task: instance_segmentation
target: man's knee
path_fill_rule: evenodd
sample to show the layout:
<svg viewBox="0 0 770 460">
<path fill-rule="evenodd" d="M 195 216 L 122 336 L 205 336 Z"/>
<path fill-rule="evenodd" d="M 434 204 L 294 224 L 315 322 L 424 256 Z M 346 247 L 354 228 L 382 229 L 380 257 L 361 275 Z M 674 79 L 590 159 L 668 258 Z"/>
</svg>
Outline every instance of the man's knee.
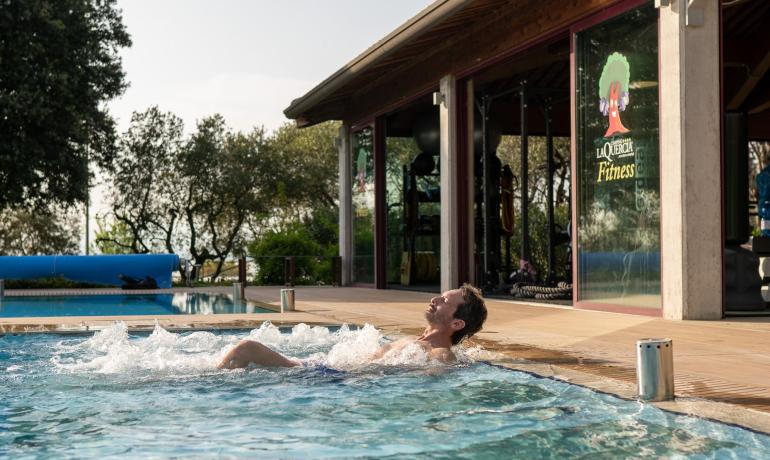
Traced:
<svg viewBox="0 0 770 460">
<path fill-rule="evenodd" d="M 226 355 L 218 366 L 220 368 L 230 368 L 245 367 L 248 363 L 248 359 L 250 355 L 257 351 L 257 349 L 262 345 L 257 342 L 244 339 L 234 346 Z"/>
<path fill-rule="evenodd" d="M 244 339 L 238 343 L 234 349 L 238 353 L 251 353 L 259 351 L 266 347 L 262 344 L 256 341 Z"/>
</svg>

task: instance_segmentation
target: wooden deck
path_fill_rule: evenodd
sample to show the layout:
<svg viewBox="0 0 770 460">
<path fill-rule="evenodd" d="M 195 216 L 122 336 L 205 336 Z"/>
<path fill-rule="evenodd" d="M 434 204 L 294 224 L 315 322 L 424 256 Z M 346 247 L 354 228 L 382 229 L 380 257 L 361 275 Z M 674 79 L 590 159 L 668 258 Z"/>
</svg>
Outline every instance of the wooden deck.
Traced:
<svg viewBox="0 0 770 460">
<path fill-rule="evenodd" d="M 655 318 L 579 310 L 492 299 L 488 301 L 489 315 L 486 325 L 475 341 L 488 351 L 490 359 L 508 366 L 562 379 L 630 398 L 635 396 L 635 340 L 648 337 L 664 337 L 673 339 L 677 402 L 658 404 L 671 410 L 694 413 L 770 433 L 770 318 L 741 318 L 719 321 L 671 321 Z M 296 287 L 296 312 L 281 314 L 227 315 L 192 315 L 160 317 L 159 322 L 165 327 L 176 329 L 196 327 L 255 327 L 265 320 L 280 324 L 310 323 L 315 324 L 371 324 L 393 335 L 418 333 L 424 325 L 424 311 L 432 294 L 411 291 L 379 290 L 362 288 Z M 121 318 L 131 327 L 152 327 L 156 317 L 64 317 L 60 318 L 0 318 L 0 331 L 49 330 L 74 330 L 99 327 Z M 248 287 L 246 293 L 247 300 L 278 308 L 280 287 Z M 207 292 L 231 293 L 230 288 L 205 288 Z"/>
</svg>

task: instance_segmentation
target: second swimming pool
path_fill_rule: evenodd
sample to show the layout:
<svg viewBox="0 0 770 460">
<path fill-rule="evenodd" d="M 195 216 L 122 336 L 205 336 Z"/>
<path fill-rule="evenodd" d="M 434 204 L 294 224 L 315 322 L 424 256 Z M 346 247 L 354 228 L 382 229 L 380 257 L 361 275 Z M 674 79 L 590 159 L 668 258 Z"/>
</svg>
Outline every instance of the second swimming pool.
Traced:
<svg viewBox="0 0 770 460">
<path fill-rule="evenodd" d="M 272 311 L 241 301 L 235 302 L 225 295 L 202 293 L 175 293 L 167 294 L 88 295 L 72 296 L 7 296 L 0 300 L 0 317 L 37 317 L 82 316 L 166 315 L 195 314 L 267 313 Z"/>
</svg>

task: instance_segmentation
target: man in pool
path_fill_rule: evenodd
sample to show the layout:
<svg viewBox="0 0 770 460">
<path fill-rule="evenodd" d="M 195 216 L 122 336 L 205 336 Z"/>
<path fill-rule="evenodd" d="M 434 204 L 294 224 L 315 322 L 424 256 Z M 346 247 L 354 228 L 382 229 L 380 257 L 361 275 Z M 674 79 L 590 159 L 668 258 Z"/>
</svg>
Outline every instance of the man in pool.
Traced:
<svg viewBox="0 0 770 460">
<path fill-rule="evenodd" d="M 425 312 L 425 317 L 428 323 L 422 335 L 416 338 L 408 338 L 383 346 L 371 357 L 373 362 L 391 353 L 396 353 L 412 343 L 416 343 L 424 349 L 430 358 L 446 363 L 451 363 L 456 359 L 450 347 L 480 331 L 487 316 L 486 306 L 479 290 L 468 283 L 459 288 L 447 291 L 440 295 L 432 298 Z M 266 367 L 294 367 L 302 364 L 297 360 L 283 356 L 257 341 L 243 340 L 228 352 L 218 367 L 228 369 L 243 368 L 251 364 Z"/>
</svg>

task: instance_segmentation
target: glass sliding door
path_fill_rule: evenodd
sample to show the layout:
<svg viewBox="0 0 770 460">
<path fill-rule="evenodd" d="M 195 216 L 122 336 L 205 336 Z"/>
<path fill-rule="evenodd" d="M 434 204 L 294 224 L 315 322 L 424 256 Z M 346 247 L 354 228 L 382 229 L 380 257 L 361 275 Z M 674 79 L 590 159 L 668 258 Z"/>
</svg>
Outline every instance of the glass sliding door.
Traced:
<svg viewBox="0 0 770 460">
<path fill-rule="evenodd" d="M 351 281 L 355 283 L 373 284 L 375 271 L 374 260 L 375 185 L 374 172 L 374 149 L 373 128 L 367 127 L 352 134 L 352 228 L 353 246 Z"/>
<path fill-rule="evenodd" d="M 439 111 L 430 105 L 430 100 L 405 108 L 389 116 L 388 135 L 385 140 L 385 156 L 387 227 L 387 283 L 389 287 L 417 289 L 435 293 L 440 287 L 440 254 L 441 246 L 439 150 Z"/>
<path fill-rule="evenodd" d="M 645 5 L 578 32 L 575 36 L 575 53 L 577 196 L 578 301 L 593 304 L 656 309 L 661 308 L 660 289 L 659 103 L 658 76 L 658 14 L 652 3 Z"/>
</svg>

